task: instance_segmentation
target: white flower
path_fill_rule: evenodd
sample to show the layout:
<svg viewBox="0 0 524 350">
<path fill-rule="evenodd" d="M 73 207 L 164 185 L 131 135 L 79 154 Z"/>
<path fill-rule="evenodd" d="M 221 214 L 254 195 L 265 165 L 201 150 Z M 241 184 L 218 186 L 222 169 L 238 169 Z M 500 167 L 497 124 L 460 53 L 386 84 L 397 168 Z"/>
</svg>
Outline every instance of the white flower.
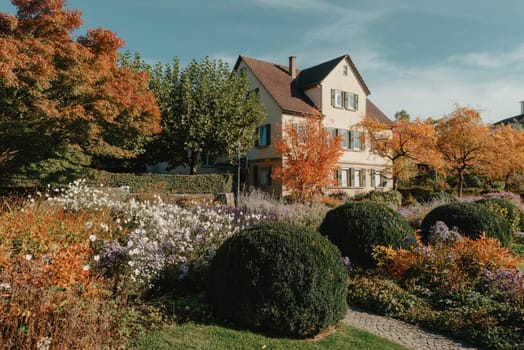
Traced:
<svg viewBox="0 0 524 350">
<path fill-rule="evenodd" d="M 11 287 L 9 283 L 2 282 L 1 284 L 0 282 L 0 289 L 10 289 Z"/>
<path fill-rule="evenodd" d="M 95 234 L 91 234 L 89 237 L 89 240 L 92 242 L 96 241 L 97 238 Z"/>
<path fill-rule="evenodd" d="M 26 254 L 25 257 L 25 259 L 29 261 L 33 259 L 31 258 L 33 258 L 31 254 Z"/>
<path fill-rule="evenodd" d="M 83 268 L 84 271 L 89 271 L 90 267 L 89 265 L 84 265 Z"/>
<path fill-rule="evenodd" d="M 100 258 L 100 256 L 99 255 L 95 255 L 93 258 L 94 261 L 98 262 Z"/>
<path fill-rule="evenodd" d="M 87 221 L 85 224 L 85 225 L 87 229 L 91 229 L 93 227 L 93 223 L 91 221 Z"/>
</svg>

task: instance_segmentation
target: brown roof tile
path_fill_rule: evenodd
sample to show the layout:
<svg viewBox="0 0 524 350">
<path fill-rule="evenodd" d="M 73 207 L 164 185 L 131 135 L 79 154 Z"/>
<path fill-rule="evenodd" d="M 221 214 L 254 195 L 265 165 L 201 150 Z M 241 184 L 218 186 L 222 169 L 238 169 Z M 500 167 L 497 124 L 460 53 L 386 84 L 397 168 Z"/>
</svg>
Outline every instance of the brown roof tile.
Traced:
<svg viewBox="0 0 524 350">
<path fill-rule="evenodd" d="M 282 110 L 301 113 L 311 113 L 314 107 L 313 103 L 298 86 L 297 79 L 293 80 L 288 70 L 288 67 L 248 57 L 244 56 L 240 56 L 235 66 L 237 69 L 240 60 L 243 60 L 260 82 L 273 98 Z"/>
<path fill-rule="evenodd" d="M 322 81 L 339 62 L 347 57 L 366 93 L 369 94 L 369 90 L 347 54 L 334 59 L 301 71 L 297 69 L 297 79 L 292 79 L 287 66 L 285 66 L 240 55 L 235 65 L 234 69 L 235 71 L 242 60 L 243 60 L 262 85 L 268 92 L 283 111 L 299 113 L 311 113 L 315 107 L 314 104 L 303 91 L 304 87 L 313 85 Z M 372 118 L 387 124 L 393 123 L 387 116 L 366 97 L 366 107 L 368 116 Z"/>
<path fill-rule="evenodd" d="M 368 97 L 366 100 L 366 109 L 367 117 L 371 118 L 377 121 L 388 125 L 392 125 L 393 121 L 388 118 Z"/>
</svg>

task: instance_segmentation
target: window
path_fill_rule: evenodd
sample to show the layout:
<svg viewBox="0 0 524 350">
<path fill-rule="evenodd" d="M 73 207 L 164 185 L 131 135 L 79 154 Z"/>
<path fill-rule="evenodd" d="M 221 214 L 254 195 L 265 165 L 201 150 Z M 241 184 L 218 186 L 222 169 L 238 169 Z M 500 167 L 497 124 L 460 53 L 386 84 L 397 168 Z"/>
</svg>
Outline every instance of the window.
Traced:
<svg viewBox="0 0 524 350">
<path fill-rule="evenodd" d="M 348 92 L 344 92 L 344 108 L 348 109 L 357 110 L 358 110 L 358 95 L 353 93 Z"/>
<path fill-rule="evenodd" d="M 387 183 L 387 179 L 386 178 L 383 170 L 377 170 L 373 169 L 372 171 L 372 175 L 371 179 L 372 183 L 372 187 L 386 187 Z"/>
<path fill-rule="evenodd" d="M 306 142 L 307 136 L 307 127 L 302 123 L 292 123 L 293 127 L 296 132 L 298 142 L 302 144 Z"/>
<path fill-rule="evenodd" d="M 342 168 L 340 172 L 340 177 L 341 175 L 340 181 L 339 183 L 341 187 L 348 187 L 349 171 L 349 169 L 347 168 Z"/>
<path fill-rule="evenodd" d="M 341 146 L 344 148 L 349 148 L 350 142 L 350 138 L 349 131 L 344 129 L 337 129 L 337 134 L 341 136 L 342 141 L 341 142 Z"/>
<path fill-rule="evenodd" d="M 252 96 L 255 95 L 257 100 L 259 100 L 259 88 L 254 88 L 256 89 L 253 89 L 249 91 L 248 91 L 246 99 L 248 99 Z"/>
<path fill-rule="evenodd" d="M 326 128 L 326 130 L 328 133 L 328 137 L 330 140 L 334 139 L 337 135 L 337 129 L 335 128 Z"/>
<path fill-rule="evenodd" d="M 255 185 L 262 186 L 270 186 L 272 182 L 271 181 L 271 167 L 260 166 L 256 166 L 255 169 L 255 175 L 254 173 L 255 181 Z"/>
<path fill-rule="evenodd" d="M 348 76 L 348 67 L 349 66 L 345 65 L 343 67 L 343 76 Z"/>
<path fill-rule="evenodd" d="M 263 146 L 267 146 L 271 144 L 271 126 L 269 123 L 257 128 L 257 134 L 258 136 L 256 146 L 263 147 Z"/>
<path fill-rule="evenodd" d="M 352 131 L 351 134 L 351 149 L 356 150 L 362 150 L 363 148 L 363 144 L 361 140 L 362 135 L 361 132 L 357 131 Z"/>
<path fill-rule="evenodd" d="M 350 110 L 358 110 L 358 95 L 350 92 L 335 89 L 331 89 L 331 106 L 338 108 L 344 108 Z"/>
<path fill-rule="evenodd" d="M 365 187 L 365 171 L 364 169 L 356 168 L 351 168 L 350 171 L 350 187 Z"/>
<path fill-rule="evenodd" d="M 331 102 L 332 106 L 339 108 L 343 108 L 343 92 L 342 90 L 338 90 L 332 89 L 331 92 Z"/>
<path fill-rule="evenodd" d="M 210 156 L 209 152 L 206 152 L 202 160 L 203 160 L 202 165 L 204 167 L 211 167 L 215 165 L 215 159 L 211 156 Z"/>
</svg>

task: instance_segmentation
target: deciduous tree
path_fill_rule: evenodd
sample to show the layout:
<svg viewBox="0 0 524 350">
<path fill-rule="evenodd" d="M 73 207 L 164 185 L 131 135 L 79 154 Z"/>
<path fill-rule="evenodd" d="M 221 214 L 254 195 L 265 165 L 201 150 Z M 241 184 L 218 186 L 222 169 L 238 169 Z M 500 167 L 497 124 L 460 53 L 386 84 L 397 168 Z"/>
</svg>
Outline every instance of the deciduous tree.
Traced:
<svg viewBox="0 0 524 350">
<path fill-rule="evenodd" d="M 274 146 L 277 152 L 282 155 L 282 166 L 275 168 L 272 174 L 272 179 L 281 182 L 285 190 L 289 191 L 292 198 L 299 201 L 310 200 L 316 195 L 321 194 L 324 189 L 335 182 L 333 175 L 338 160 L 342 153 L 340 136 L 330 138 L 329 133 L 322 125 L 323 116 L 317 110 L 313 114 L 303 116 L 301 121 L 297 123 L 288 123 L 283 126 L 280 139 L 275 142 Z"/>
<path fill-rule="evenodd" d="M 17 8 L 16 16 L 0 12 L 0 143 L 18 153 L 4 165 L 10 173 L 41 180 L 58 180 L 77 175 L 106 157 L 125 158 L 133 157 L 140 153 L 147 138 L 160 130 L 160 114 L 153 95 L 148 91 L 148 75 L 143 72 L 137 72 L 125 67 L 118 67 L 116 63 L 118 52 L 124 42 L 112 32 L 102 28 L 92 30 L 74 40 L 71 34 L 82 25 L 80 11 L 65 9 L 65 0 L 11 0 Z"/>
<path fill-rule="evenodd" d="M 212 157 L 224 156 L 234 159 L 239 149 L 242 153 L 254 145 L 255 129 L 264 117 L 263 109 L 255 94 L 248 96 L 249 86 L 246 77 L 232 74 L 228 65 L 220 60 L 214 60 L 206 57 L 199 62 L 193 60 L 182 70 L 178 59 L 174 59 L 172 64 L 154 66 L 151 70 L 150 86 L 157 96 L 161 111 L 163 132 L 157 140 L 157 149 L 162 149 L 162 153 L 157 155 L 157 160 L 169 162 L 171 166 L 188 165 L 192 174 L 196 172 L 201 159 L 207 154 Z"/>
<path fill-rule="evenodd" d="M 503 125 L 491 131 L 491 135 L 493 139 L 494 144 L 488 155 L 488 174 L 492 179 L 504 181 L 507 191 L 512 179 L 519 178 L 524 176 L 524 131 L 516 129 L 510 125 Z"/>
<path fill-rule="evenodd" d="M 437 168 L 441 165 L 441 158 L 436 149 L 436 143 L 437 139 L 434 126 L 429 120 L 425 122 L 418 119 L 413 122 L 409 121 L 409 114 L 405 113 L 397 113 L 400 117 L 390 126 L 370 118 L 366 118 L 360 125 L 366 129 L 369 137 L 372 152 L 384 157 L 389 158 L 393 163 L 393 182 L 395 188 L 399 178 L 405 173 L 411 170 L 410 164 L 425 164 Z"/>
<path fill-rule="evenodd" d="M 458 187 L 458 195 L 462 196 L 464 180 L 464 175 L 473 170 L 477 173 L 481 173 L 485 170 L 489 160 L 489 155 L 493 148 L 493 138 L 489 132 L 490 128 L 482 122 L 480 114 L 475 110 L 471 108 L 457 106 L 454 112 L 438 121 L 436 126 L 437 136 L 437 148 L 442 156 L 446 170 L 457 177 Z"/>
</svg>

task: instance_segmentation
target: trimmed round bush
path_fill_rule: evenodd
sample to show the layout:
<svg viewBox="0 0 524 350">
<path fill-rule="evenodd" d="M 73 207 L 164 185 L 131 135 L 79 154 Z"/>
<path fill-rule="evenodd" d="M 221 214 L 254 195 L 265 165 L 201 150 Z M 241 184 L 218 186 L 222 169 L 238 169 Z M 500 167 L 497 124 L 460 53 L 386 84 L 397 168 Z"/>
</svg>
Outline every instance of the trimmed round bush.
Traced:
<svg viewBox="0 0 524 350">
<path fill-rule="evenodd" d="M 210 266 L 208 277 L 208 295 L 217 315 L 228 319 L 241 326 L 263 330 L 273 334 L 295 337 L 305 337 L 313 335 L 333 325 L 343 317 L 347 308 L 346 299 L 348 275 L 337 248 L 315 231 L 290 224 L 273 222 L 261 224 L 244 229 L 226 240 L 218 250 Z"/>
<path fill-rule="evenodd" d="M 373 246 L 380 245 L 390 246 L 399 248 L 405 240 L 414 242 L 414 233 L 407 220 L 397 212 L 382 203 L 370 202 L 348 202 L 328 212 L 318 230 L 338 247 L 343 256 L 348 256 L 354 265 L 366 268 L 376 266 L 375 262 L 371 255 Z"/>
<path fill-rule="evenodd" d="M 510 229 L 512 233 L 516 232 L 520 230 L 521 211 L 518 206 L 506 200 L 498 198 L 484 198 L 475 202 L 485 206 L 492 211 L 500 214 L 504 216 L 510 225 Z"/>
<path fill-rule="evenodd" d="M 498 239 L 502 245 L 507 246 L 511 239 L 510 226 L 508 222 L 502 215 L 489 210 L 485 206 L 473 203 L 465 203 L 460 202 L 446 204 L 435 208 L 426 215 L 421 224 L 421 228 L 423 239 L 427 242 L 428 235 L 432 226 L 438 221 L 443 221 L 450 229 L 457 228 L 460 234 L 475 239 L 484 233 L 486 236 Z"/>
</svg>

